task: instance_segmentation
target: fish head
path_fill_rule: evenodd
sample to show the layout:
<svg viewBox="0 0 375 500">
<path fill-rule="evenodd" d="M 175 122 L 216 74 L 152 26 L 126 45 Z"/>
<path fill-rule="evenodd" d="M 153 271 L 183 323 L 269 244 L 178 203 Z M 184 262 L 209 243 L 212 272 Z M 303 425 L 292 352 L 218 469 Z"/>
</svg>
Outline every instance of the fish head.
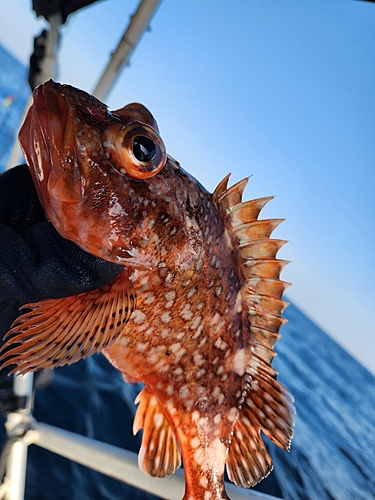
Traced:
<svg viewBox="0 0 375 500">
<path fill-rule="evenodd" d="M 109 111 L 106 105 L 84 91 L 51 80 L 36 88 L 33 97 L 33 103 L 19 134 L 19 140 L 41 201 L 47 216 L 61 234 L 95 255 L 117 263 L 122 262 L 124 252 L 130 248 L 129 238 L 132 228 L 132 193 L 145 189 L 145 183 L 159 173 L 166 165 L 167 157 L 164 143 L 160 137 L 157 123 L 150 112 L 141 104 L 133 103 L 113 112 Z"/>
</svg>

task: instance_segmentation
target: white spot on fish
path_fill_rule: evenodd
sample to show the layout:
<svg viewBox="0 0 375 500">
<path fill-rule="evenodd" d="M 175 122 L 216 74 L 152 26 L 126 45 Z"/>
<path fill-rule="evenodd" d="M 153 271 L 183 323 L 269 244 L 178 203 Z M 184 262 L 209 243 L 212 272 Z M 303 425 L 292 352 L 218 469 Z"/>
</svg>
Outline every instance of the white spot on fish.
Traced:
<svg viewBox="0 0 375 500">
<path fill-rule="evenodd" d="M 192 330 L 196 330 L 201 322 L 202 321 L 202 317 L 199 315 L 195 317 L 195 318 L 190 325 L 190 329 Z"/>
<path fill-rule="evenodd" d="M 187 410 L 191 410 L 193 408 L 194 404 L 194 402 L 190 399 L 188 399 L 184 401 L 184 406 L 185 406 Z"/>
<path fill-rule="evenodd" d="M 198 465 L 202 465 L 204 460 L 204 454 L 202 449 L 200 448 L 199 448 L 195 451 L 194 455 L 194 459 L 195 461 Z"/>
<path fill-rule="evenodd" d="M 215 415 L 214 420 L 214 424 L 217 425 L 220 423 L 221 419 L 221 413 L 220 415 L 219 413 Z"/>
<path fill-rule="evenodd" d="M 188 291 L 187 296 L 188 299 L 192 298 L 194 294 L 195 294 L 197 290 L 195 286 L 193 287 Z"/>
<path fill-rule="evenodd" d="M 154 425 L 158 428 L 163 424 L 163 417 L 160 413 L 156 413 L 154 416 L 153 421 L 154 421 Z"/>
<path fill-rule="evenodd" d="M 219 337 L 214 344 L 218 349 L 223 350 L 223 351 L 227 349 L 228 345 L 228 344 Z"/>
<path fill-rule="evenodd" d="M 193 316 L 193 314 L 190 309 L 190 304 L 186 304 L 182 310 L 180 314 L 181 317 L 186 320 L 190 320 Z"/>
<path fill-rule="evenodd" d="M 194 362 L 197 366 L 201 366 L 204 362 L 204 358 L 203 358 L 202 354 L 198 353 L 195 353 L 193 359 L 194 357 Z"/>
<path fill-rule="evenodd" d="M 145 319 L 146 317 L 144 313 L 140 311 L 134 311 L 132 315 L 132 320 L 133 318 L 134 323 L 138 324 L 142 323 Z"/>
<path fill-rule="evenodd" d="M 172 282 L 174 278 L 173 274 L 168 272 L 165 279 L 165 283 L 168 285 Z"/>
<path fill-rule="evenodd" d="M 152 292 L 148 293 L 144 295 L 145 299 L 144 300 L 145 304 L 150 304 L 155 301 L 155 296 Z"/>
<path fill-rule="evenodd" d="M 238 375 L 242 376 L 245 372 L 247 362 L 247 358 L 245 348 L 241 348 L 235 355 L 233 359 L 233 366 L 234 370 Z"/>
<path fill-rule="evenodd" d="M 161 358 L 157 364 L 155 366 L 156 369 L 163 373 L 164 373 L 169 370 L 169 365 L 164 358 Z"/>
<path fill-rule="evenodd" d="M 221 440 L 218 436 L 212 443 L 204 457 L 204 469 L 209 470 L 223 470 L 225 465 L 226 457 L 226 446 Z"/>
<path fill-rule="evenodd" d="M 228 415 L 228 419 L 233 422 L 236 420 L 238 413 L 238 409 L 235 407 L 233 407 L 229 410 Z"/>
<path fill-rule="evenodd" d="M 207 488 L 208 484 L 208 481 L 206 477 L 204 476 L 203 475 L 200 479 L 200 484 L 205 488 Z"/>
<path fill-rule="evenodd" d="M 167 324 L 168 323 L 171 321 L 171 317 L 169 312 L 165 312 L 161 317 L 161 320 L 162 322 Z"/>
<path fill-rule="evenodd" d="M 219 396 L 221 393 L 222 392 L 220 387 L 217 386 L 213 391 L 212 395 L 216 398 L 219 397 Z"/>
<path fill-rule="evenodd" d="M 235 309 L 237 313 L 241 313 L 242 311 L 242 299 L 241 290 L 240 290 L 237 295 L 235 307 Z"/>
<path fill-rule="evenodd" d="M 199 438 L 197 437 L 195 437 L 190 440 L 190 444 L 192 448 L 198 448 L 200 444 Z"/>
<path fill-rule="evenodd" d="M 183 348 L 181 348 L 176 354 L 175 356 L 174 363 L 179 363 L 183 355 L 185 354 L 186 350 Z"/>
<path fill-rule="evenodd" d="M 162 336 L 160 337 L 166 338 L 170 335 L 171 331 L 171 329 L 169 328 L 165 328 L 167 329 L 163 329 L 160 334 Z"/>
<path fill-rule="evenodd" d="M 166 407 L 170 414 L 173 415 L 176 411 L 176 407 L 175 409 L 174 403 L 172 399 L 169 399 L 166 404 Z"/>
<path fill-rule="evenodd" d="M 174 300 L 176 296 L 176 292 L 172 290 L 173 291 L 170 291 L 165 294 L 165 298 L 169 301 L 170 301 Z"/>
<path fill-rule="evenodd" d="M 219 321 L 221 317 L 219 313 L 215 313 L 215 314 L 211 321 L 210 325 L 212 326 L 216 325 Z"/>
<path fill-rule="evenodd" d="M 179 392 L 180 396 L 182 399 L 186 399 L 189 396 L 190 392 L 189 387 L 186 385 L 185 385 L 181 387 Z"/>
<path fill-rule="evenodd" d="M 158 362 L 160 363 L 160 357 L 162 354 L 165 348 L 162 346 L 158 346 L 151 349 L 150 350 L 148 354 L 148 359 L 150 363 L 155 364 Z M 162 357 L 162 365 L 166 364 L 165 363 L 164 359 Z"/>
<path fill-rule="evenodd" d="M 170 348 L 173 353 L 174 353 L 178 352 L 181 348 L 181 343 L 174 343 L 176 344 L 172 344 Z"/>
</svg>

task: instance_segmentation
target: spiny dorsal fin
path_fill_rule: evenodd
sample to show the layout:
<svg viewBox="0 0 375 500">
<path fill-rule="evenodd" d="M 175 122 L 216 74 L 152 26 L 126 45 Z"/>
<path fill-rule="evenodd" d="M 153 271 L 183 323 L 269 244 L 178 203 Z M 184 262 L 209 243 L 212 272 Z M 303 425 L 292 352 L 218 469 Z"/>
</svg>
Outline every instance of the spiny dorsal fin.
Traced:
<svg viewBox="0 0 375 500">
<path fill-rule="evenodd" d="M 164 477 L 173 474 L 177 468 L 181 466 L 181 457 L 176 438 L 172 429 L 156 396 L 151 393 L 146 387 L 137 396 L 135 403 L 139 403 L 134 420 L 133 427 L 134 434 L 143 428 L 142 444 L 139 452 L 138 459 L 139 466 L 142 471 L 154 477 Z"/>
<path fill-rule="evenodd" d="M 49 299 L 34 303 L 27 304 L 22 308 L 31 310 L 18 318 L 4 337 L 6 341 L 0 352 L 0 363 L 3 368 L 15 366 L 10 373 L 18 372 L 22 374 L 41 369 L 48 369 L 73 363 L 103 349 L 113 343 L 121 332 L 136 306 L 135 292 L 129 279 L 127 270 L 124 270 L 113 282 L 99 289 L 73 296 L 60 299 Z"/>
<path fill-rule="evenodd" d="M 224 217 L 227 231 L 231 238 L 233 248 L 237 255 L 238 274 L 243 280 L 241 291 L 242 309 L 244 317 L 242 338 L 244 345 L 237 357 L 237 370 L 243 369 L 244 384 L 238 419 L 234 427 L 233 436 L 228 452 L 227 467 L 229 478 L 238 485 L 248 487 L 258 482 L 272 470 L 272 461 L 261 438 L 260 430 L 282 449 L 289 449 L 293 431 L 295 412 L 292 395 L 277 381 L 277 372 L 270 366 L 275 355 L 274 346 L 280 336 L 279 329 L 286 321 L 281 315 L 288 303 L 282 300 L 282 293 L 289 284 L 280 280 L 280 273 L 288 261 L 275 258 L 278 250 L 285 244 L 284 240 L 271 239 L 272 232 L 284 219 L 257 220 L 261 210 L 272 197 L 268 197 L 242 202 L 242 195 L 248 179 L 244 179 L 225 191 L 221 188 L 216 196 L 216 201 Z"/>
<path fill-rule="evenodd" d="M 215 190 L 213 194 L 214 198 L 220 206 L 227 210 L 236 205 L 242 202 L 242 198 L 243 192 L 248 182 L 248 178 L 243 179 L 224 191 L 224 185 L 219 189 L 218 189 L 220 185 L 230 177 L 228 175 L 218 186 Z"/>
<path fill-rule="evenodd" d="M 230 213 L 232 225 L 235 227 L 253 221 L 257 219 L 261 210 L 268 202 L 275 197 L 271 196 L 269 197 L 265 197 L 244 202 L 232 206 L 228 209 Z"/>
<path fill-rule="evenodd" d="M 217 186 L 214 191 L 213 196 L 216 201 L 227 191 L 227 187 L 229 179 L 231 174 L 228 174 Z"/>
<path fill-rule="evenodd" d="M 278 251 L 288 241 L 284 240 L 265 238 L 261 238 L 248 241 L 239 247 L 240 254 L 243 259 L 254 259 L 271 258 L 275 258 Z"/>
</svg>

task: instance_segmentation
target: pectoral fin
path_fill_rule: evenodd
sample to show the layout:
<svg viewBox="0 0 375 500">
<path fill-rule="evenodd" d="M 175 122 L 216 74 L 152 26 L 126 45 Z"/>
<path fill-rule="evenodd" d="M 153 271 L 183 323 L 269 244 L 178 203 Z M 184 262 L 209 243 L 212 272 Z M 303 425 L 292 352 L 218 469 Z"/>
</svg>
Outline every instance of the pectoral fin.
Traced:
<svg viewBox="0 0 375 500">
<path fill-rule="evenodd" d="M 143 428 L 143 432 L 142 443 L 138 458 L 139 467 L 145 473 L 155 477 L 164 477 L 173 474 L 177 468 L 181 466 L 181 457 L 176 438 L 172 429 L 156 396 L 151 394 L 146 387 L 139 394 L 136 399 L 135 403 L 139 403 L 135 417 L 133 427 L 134 434 Z"/>
<path fill-rule="evenodd" d="M 48 369 L 73 363 L 103 349 L 113 343 L 124 327 L 136 305 L 135 293 L 129 280 L 127 270 L 124 270 L 113 282 L 99 289 L 75 296 L 58 299 L 49 299 L 36 303 L 27 304 L 22 308 L 30 310 L 18 318 L 4 337 L 5 343 L 0 352 L 0 363 L 3 368 L 15 366 L 9 373 L 19 372 L 21 374 L 42 369 Z"/>
</svg>

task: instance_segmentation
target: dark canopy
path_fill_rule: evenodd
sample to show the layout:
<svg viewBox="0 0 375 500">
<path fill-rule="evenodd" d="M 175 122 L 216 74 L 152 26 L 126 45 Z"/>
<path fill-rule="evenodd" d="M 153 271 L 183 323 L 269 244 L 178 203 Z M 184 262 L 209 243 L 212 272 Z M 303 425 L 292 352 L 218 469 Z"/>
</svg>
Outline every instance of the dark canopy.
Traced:
<svg viewBox="0 0 375 500">
<path fill-rule="evenodd" d="M 99 0 L 32 0 L 33 9 L 38 17 L 42 16 L 47 19 L 52 15 L 60 12 L 62 16 L 62 22 L 65 23 L 68 16 L 73 13 L 82 8 L 94 3 Z"/>
</svg>

